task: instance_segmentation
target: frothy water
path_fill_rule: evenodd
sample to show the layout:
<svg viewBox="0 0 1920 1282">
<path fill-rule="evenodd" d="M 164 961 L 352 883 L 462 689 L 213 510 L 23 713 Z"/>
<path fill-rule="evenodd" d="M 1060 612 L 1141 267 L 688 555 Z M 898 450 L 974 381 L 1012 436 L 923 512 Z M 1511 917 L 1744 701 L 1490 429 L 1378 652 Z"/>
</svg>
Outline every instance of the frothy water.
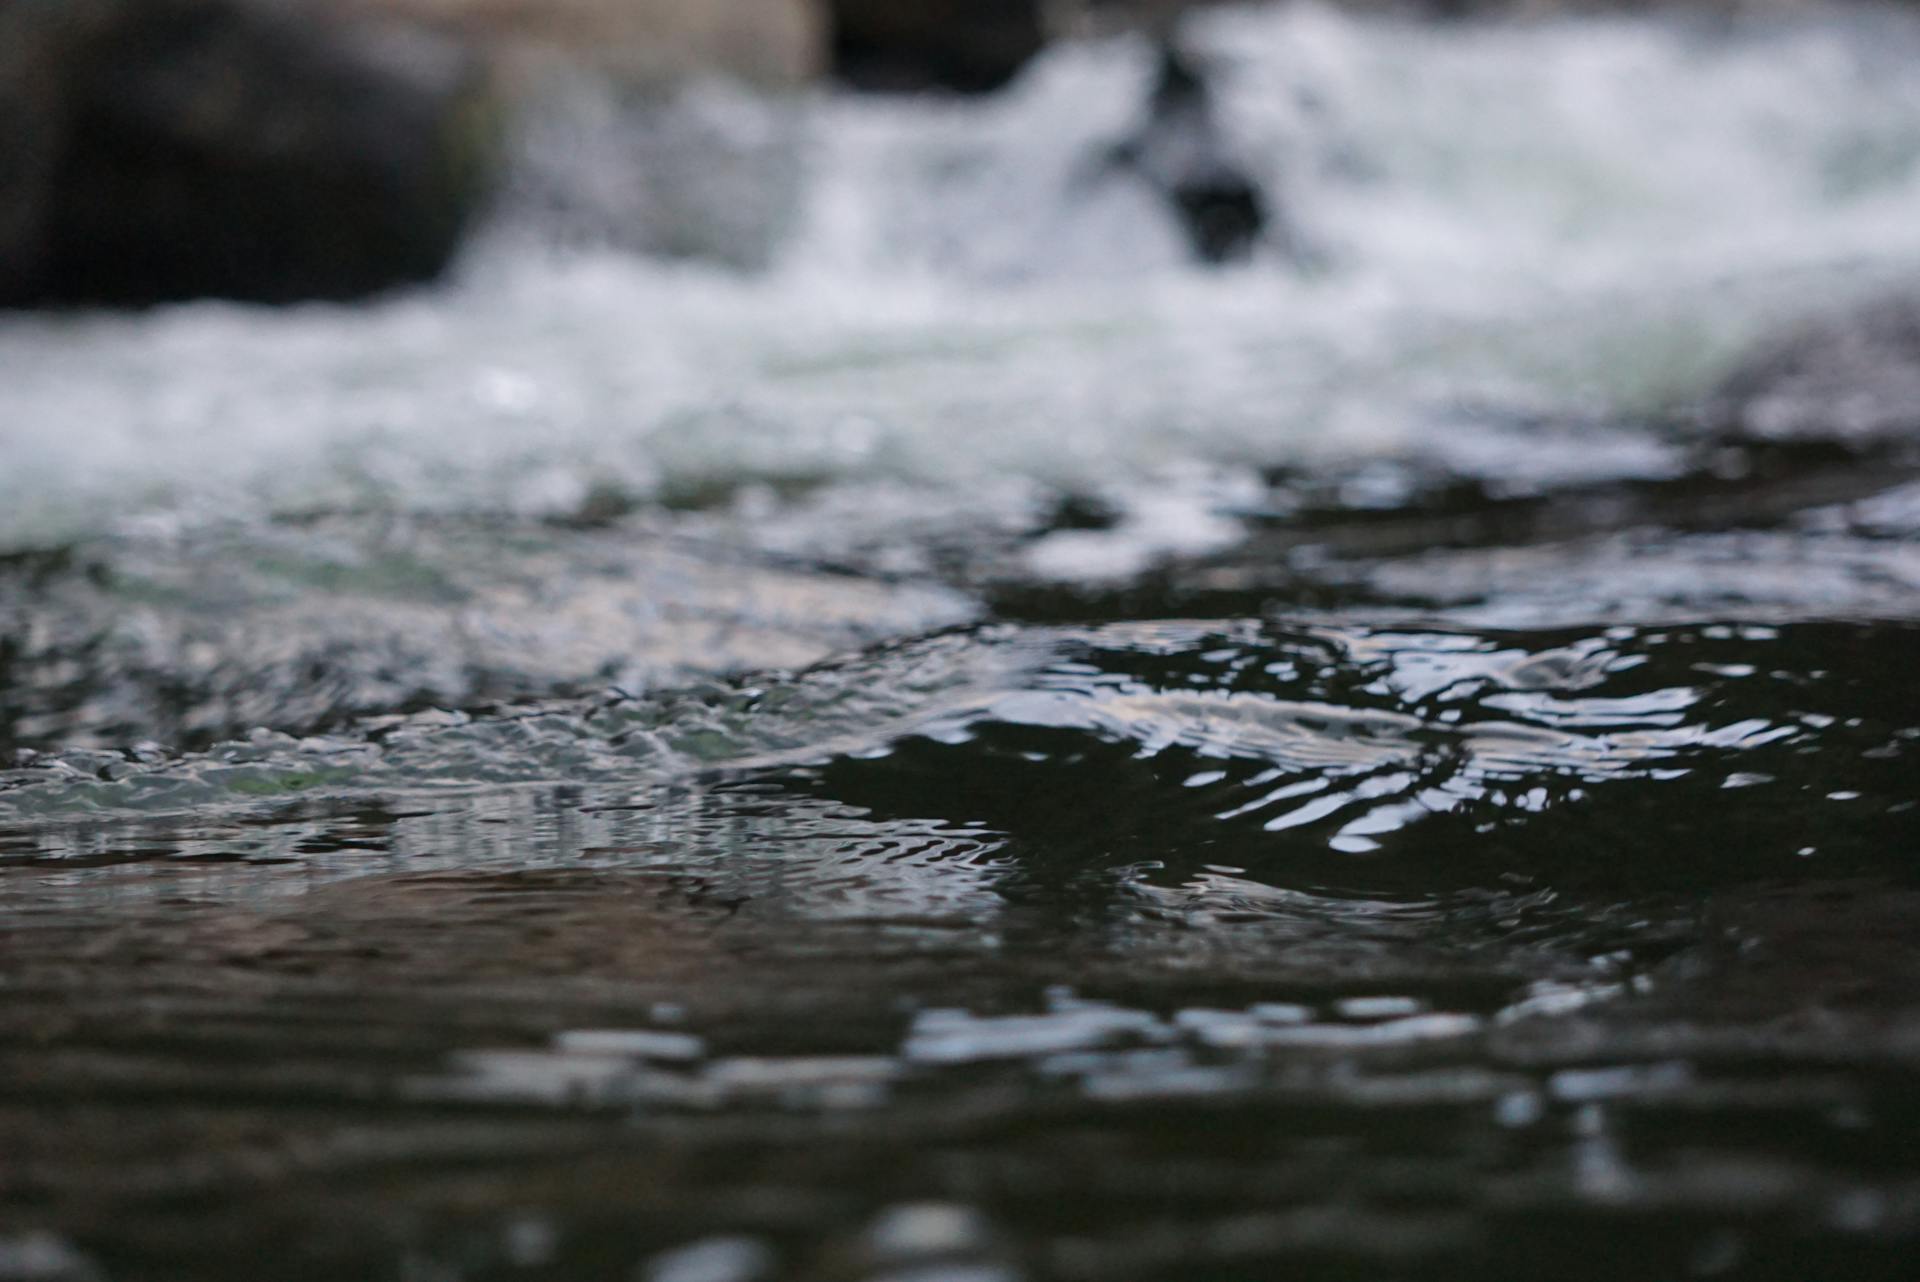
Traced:
<svg viewBox="0 0 1920 1282">
<path fill-rule="evenodd" d="M 1519 407 L 1630 409 L 1695 395 L 1746 339 L 1790 315 L 1920 267 L 1914 219 L 1920 108 L 1907 67 L 1920 47 L 1920 28 L 1900 13 L 1846 13 L 1815 23 L 1757 21 L 1708 34 L 1683 22 L 1571 18 L 1507 27 L 1401 25 L 1302 6 L 1211 15 L 1193 41 L 1217 69 L 1222 121 L 1251 169 L 1268 181 L 1312 258 L 1303 270 L 1275 251 L 1245 269 L 1201 276 L 1185 266 L 1171 219 L 1142 191 L 1095 163 L 1140 112 L 1152 59 L 1136 40 L 1061 48 L 997 101 L 951 106 L 828 98 L 768 104 L 706 88 L 675 109 L 576 126 L 577 190 L 623 154 L 591 139 L 626 132 L 692 140 L 641 159 L 690 183 L 717 168 L 769 201 L 798 201 L 763 273 L 632 257 L 616 248 L 550 253 L 522 229 L 484 238 L 458 283 L 369 308 L 181 306 L 149 316 L 8 319 L 0 349 L 8 465 L 0 486 L 6 544 L 41 544 L 135 520 L 350 507 L 570 513 L 596 493 L 725 495 L 744 488 L 883 482 L 922 489 L 952 524 L 1029 504 L 1032 484 L 1119 491 L 1208 471 L 1401 449 L 1426 435 L 1434 410 L 1464 398 Z M 665 218 L 651 201 L 598 196 L 609 232 Z M 748 200 L 716 180 L 726 210 Z"/>
</svg>

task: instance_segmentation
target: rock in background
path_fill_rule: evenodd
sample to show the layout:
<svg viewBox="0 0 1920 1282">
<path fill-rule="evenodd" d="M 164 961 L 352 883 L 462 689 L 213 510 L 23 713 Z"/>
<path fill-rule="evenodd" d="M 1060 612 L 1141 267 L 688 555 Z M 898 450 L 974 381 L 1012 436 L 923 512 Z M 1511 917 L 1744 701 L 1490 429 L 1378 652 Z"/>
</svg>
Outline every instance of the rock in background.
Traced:
<svg viewBox="0 0 1920 1282">
<path fill-rule="evenodd" d="M 771 262 L 802 200 L 801 120 L 790 92 L 831 74 L 860 87 L 983 90 L 1005 84 L 1047 41 L 1094 16 L 1125 22 L 1153 21 L 1181 0 L 217 0 L 0 0 L 0 306 L 144 305 L 206 296 L 261 302 L 356 298 L 438 276 L 482 215 L 562 244 L 701 258 L 752 269 Z"/>
<path fill-rule="evenodd" d="M 306 7 L 255 0 L 0 0 L 0 30 L 7 53 L 0 77 L 0 167 L 0 304 L 146 304 L 201 295 L 261 301 L 354 297 L 435 275 L 447 262 L 484 190 L 492 122 L 481 65 L 458 44 L 418 30 L 335 22 Z"/>
<path fill-rule="evenodd" d="M 1004 85 L 1044 46 L 1050 33 L 1050 10 L 1056 7 L 1038 0 L 827 0 L 832 20 L 834 73 L 856 87 L 902 90 L 940 88 L 970 92 L 988 91 Z"/>
<path fill-rule="evenodd" d="M 309 0 L 350 16 L 400 18 L 455 33 L 520 66 L 556 55 L 630 83 L 659 84 L 705 73 L 717 73 L 763 87 L 789 87 L 810 82 L 825 69 L 825 26 L 820 0 Z"/>
<path fill-rule="evenodd" d="M 773 130 L 738 127 L 778 119 L 764 103 L 739 111 L 712 98 L 687 109 L 679 86 L 711 76 L 773 91 L 810 83 L 824 69 L 824 19 L 813 0 L 0 0 L 0 306 L 139 305 L 206 296 L 265 302 L 353 298 L 436 277 L 503 186 L 508 204 L 547 206 L 558 235 L 649 252 L 695 253 L 749 266 L 766 261 L 794 180 L 788 148 Z M 505 165 L 510 139 L 519 158 L 539 163 Z"/>
<path fill-rule="evenodd" d="M 70 13 L 53 22 L 54 13 L 29 15 L 27 5 L 16 0 L 0 1 L 0 298 L 35 290 L 44 265 L 41 250 L 61 114 L 58 104 L 58 71 L 74 25 Z"/>
</svg>

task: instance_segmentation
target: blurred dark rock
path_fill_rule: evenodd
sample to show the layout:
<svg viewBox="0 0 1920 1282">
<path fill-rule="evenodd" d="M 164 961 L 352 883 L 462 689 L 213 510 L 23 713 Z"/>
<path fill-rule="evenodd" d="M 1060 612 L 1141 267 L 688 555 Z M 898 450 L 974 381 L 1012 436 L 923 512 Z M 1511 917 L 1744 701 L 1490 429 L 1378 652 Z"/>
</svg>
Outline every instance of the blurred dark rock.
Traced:
<svg viewBox="0 0 1920 1282">
<path fill-rule="evenodd" d="M 16 108 L 0 120 L 0 305 L 143 304 L 205 296 L 272 302 L 350 298 L 435 276 L 448 261 L 485 186 L 493 123 L 480 67 L 458 44 L 410 29 L 327 22 L 306 8 L 260 0 L 0 0 L 0 103 Z"/>
<path fill-rule="evenodd" d="M 827 0 L 832 29 L 832 65 L 837 78 L 856 87 L 883 90 L 945 89 L 966 92 L 985 92 L 1004 86 L 1045 44 L 1049 34 L 1043 0 Z"/>
<path fill-rule="evenodd" d="M 1920 292 L 1902 292 L 1802 323 L 1757 349 L 1724 380 L 1711 398 L 1710 416 L 1719 427 L 1766 440 L 1832 440 L 1863 444 L 1920 432 Z"/>
<path fill-rule="evenodd" d="M 64 117 L 61 88 L 63 70 L 90 24 L 92 6 L 78 0 L 69 5 L 42 0 L 0 0 L 0 300 L 36 289 L 45 266 L 44 241 Z"/>
<path fill-rule="evenodd" d="M 1235 161 L 1213 111 L 1212 91 L 1203 72 L 1169 36 L 1160 43 L 1157 75 L 1142 122 L 1131 136 L 1112 149 L 1112 167 L 1136 175 L 1165 199 L 1186 232 L 1195 257 L 1208 264 L 1246 259 L 1275 221 L 1266 195 L 1244 167 Z"/>
</svg>

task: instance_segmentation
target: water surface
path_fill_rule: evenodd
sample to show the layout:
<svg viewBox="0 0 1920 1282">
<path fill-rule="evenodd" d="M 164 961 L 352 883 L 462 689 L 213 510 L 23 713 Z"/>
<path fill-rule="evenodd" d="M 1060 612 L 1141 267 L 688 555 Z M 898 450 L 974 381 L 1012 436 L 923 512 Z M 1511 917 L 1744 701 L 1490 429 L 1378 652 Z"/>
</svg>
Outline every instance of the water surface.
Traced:
<svg viewBox="0 0 1920 1282">
<path fill-rule="evenodd" d="M 1203 274 L 1151 198 L 1083 164 L 1129 126 L 1152 57 L 1129 40 L 1061 48 L 1003 97 L 973 105 L 839 98 L 772 104 L 706 85 L 655 117 L 649 158 L 701 157 L 728 220 L 648 194 L 638 243 L 607 230 L 605 194 L 567 167 L 613 164 L 626 108 L 584 87 L 539 125 L 523 186 L 453 283 L 362 309 L 183 307 L 0 322 L 0 1146 L 0 1276 L 791 1279 L 1906 1277 L 1920 1228 L 1919 939 L 1920 453 L 1894 402 L 1742 419 L 1709 395 L 1755 336 L 1902 286 L 1920 265 L 1913 21 L 1875 11 L 1709 26 L 1613 18 L 1431 28 L 1299 8 L 1216 14 L 1196 34 L 1219 61 L 1223 117 L 1311 250 Z"/>
</svg>

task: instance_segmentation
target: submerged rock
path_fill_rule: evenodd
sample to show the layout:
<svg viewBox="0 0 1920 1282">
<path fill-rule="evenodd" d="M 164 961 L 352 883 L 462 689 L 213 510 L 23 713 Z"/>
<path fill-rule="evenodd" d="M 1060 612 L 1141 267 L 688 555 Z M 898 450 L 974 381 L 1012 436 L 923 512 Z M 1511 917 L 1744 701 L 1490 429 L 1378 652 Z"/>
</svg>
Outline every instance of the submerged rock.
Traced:
<svg viewBox="0 0 1920 1282">
<path fill-rule="evenodd" d="M 0 62 L 0 104 L 23 103 L 28 121 L 9 111 L 0 138 L 0 304 L 144 304 L 204 295 L 262 301 L 353 297 L 434 276 L 450 259 L 484 187 L 492 121 L 479 65 L 455 42 L 409 29 L 331 23 L 313 13 L 254 0 L 96 0 L 72 8 L 15 0 L 0 5 L 8 53 Z"/>
<path fill-rule="evenodd" d="M 118 540 L 71 552 L 0 557 L 0 751 L 57 744 L 197 743 L 264 727 L 307 732 L 370 714 L 417 707 L 454 707 L 616 686 L 636 690 L 722 673 L 804 666 L 874 641 L 962 623 L 977 609 L 965 596 L 933 585 L 877 582 L 643 534 L 633 528 L 583 529 L 445 521 L 364 522 L 318 517 L 241 534 L 232 530 L 173 541 Z"/>
</svg>

